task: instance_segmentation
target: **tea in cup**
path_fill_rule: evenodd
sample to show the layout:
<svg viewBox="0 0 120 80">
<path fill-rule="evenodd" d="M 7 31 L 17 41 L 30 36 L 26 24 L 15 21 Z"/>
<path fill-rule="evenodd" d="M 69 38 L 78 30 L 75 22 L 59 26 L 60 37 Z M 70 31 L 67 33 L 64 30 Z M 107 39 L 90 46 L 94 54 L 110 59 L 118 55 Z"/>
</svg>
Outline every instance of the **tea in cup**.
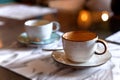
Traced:
<svg viewBox="0 0 120 80">
<path fill-rule="evenodd" d="M 59 30 L 60 26 L 60 25 L 57 21 L 53 21 L 51 22 L 47 20 L 43 20 L 33 19 L 34 20 L 29 20 L 25 22 L 25 29 L 29 39 L 31 42 L 38 42 L 50 39 L 53 31 L 54 32 L 55 32 Z M 55 27 L 53 30 L 53 25 Z"/>
<path fill-rule="evenodd" d="M 105 53 L 106 53 L 107 49 L 107 45 L 105 41 L 101 39 L 98 39 L 98 35 L 92 32 L 86 31 L 69 31 L 71 32 L 67 32 L 63 34 L 62 39 L 63 43 L 63 47 L 65 54 L 66 58 L 71 61 L 76 62 L 85 62 L 89 60 L 93 55 L 94 54 L 101 55 Z M 97 49 L 97 47 L 98 43 L 103 44 L 104 48 L 104 50 L 100 52 L 97 52 L 98 47 Z"/>
</svg>

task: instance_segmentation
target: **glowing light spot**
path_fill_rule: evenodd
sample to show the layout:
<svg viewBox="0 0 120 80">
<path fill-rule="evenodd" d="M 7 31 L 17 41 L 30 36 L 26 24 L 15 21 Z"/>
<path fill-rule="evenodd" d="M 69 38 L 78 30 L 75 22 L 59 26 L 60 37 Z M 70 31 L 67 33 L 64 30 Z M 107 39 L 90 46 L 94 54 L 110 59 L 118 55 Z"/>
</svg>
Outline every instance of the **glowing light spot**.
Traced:
<svg viewBox="0 0 120 80">
<path fill-rule="evenodd" d="M 81 13 L 81 20 L 84 22 L 88 20 L 88 16 L 89 16 L 87 12 L 83 11 L 85 12 Z"/>
<path fill-rule="evenodd" d="M 109 17 L 108 13 L 107 12 L 103 12 L 101 16 L 102 20 L 104 21 L 108 21 Z"/>
</svg>

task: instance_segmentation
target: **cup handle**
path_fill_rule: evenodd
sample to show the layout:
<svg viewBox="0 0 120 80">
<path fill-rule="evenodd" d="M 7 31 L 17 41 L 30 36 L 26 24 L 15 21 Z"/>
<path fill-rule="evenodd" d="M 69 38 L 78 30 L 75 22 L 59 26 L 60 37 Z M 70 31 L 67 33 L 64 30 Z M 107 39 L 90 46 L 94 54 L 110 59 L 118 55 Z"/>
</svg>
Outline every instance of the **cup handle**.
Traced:
<svg viewBox="0 0 120 80">
<path fill-rule="evenodd" d="M 99 38 L 96 42 L 96 43 L 100 43 L 103 44 L 104 48 L 104 51 L 102 52 L 96 52 L 95 50 L 95 54 L 100 55 L 104 54 L 105 52 L 106 54 L 107 48 L 107 44 L 104 40 L 100 39 Z"/>
<path fill-rule="evenodd" d="M 52 21 L 53 25 L 54 27 L 55 25 L 55 29 L 52 31 L 54 32 L 58 31 L 60 28 L 60 24 L 56 21 Z"/>
</svg>

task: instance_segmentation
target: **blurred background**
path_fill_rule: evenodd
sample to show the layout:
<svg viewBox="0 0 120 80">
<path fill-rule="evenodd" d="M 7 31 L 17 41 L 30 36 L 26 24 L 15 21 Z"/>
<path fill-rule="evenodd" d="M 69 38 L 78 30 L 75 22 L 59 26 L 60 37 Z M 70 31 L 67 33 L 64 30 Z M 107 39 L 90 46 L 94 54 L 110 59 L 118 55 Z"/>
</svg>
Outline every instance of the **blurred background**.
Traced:
<svg viewBox="0 0 120 80">
<path fill-rule="evenodd" d="M 0 0 L 0 3 L 3 4 L 14 3 L 18 3 L 30 5 L 35 5 L 39 6 L 52 8 L 57 9 L 57 14 L 52 15 L 43 18 L 49 18 L 51 20 L 55 20 L 59 22 L 60 22 L 61 26 L 62 26 L 61 31 L 66 32 L 66 31 L 75 30 L 90 30 L 94 32 L 98 33 L 98 36 L 99 34 L 101 38 L 105 38 L 110 35 L 120 30 L 120 26 L 119 21 L 120 23 L 119 10 L 120 6 L 118 4 L 120 1 L 118 0 Z"/>
</svg>

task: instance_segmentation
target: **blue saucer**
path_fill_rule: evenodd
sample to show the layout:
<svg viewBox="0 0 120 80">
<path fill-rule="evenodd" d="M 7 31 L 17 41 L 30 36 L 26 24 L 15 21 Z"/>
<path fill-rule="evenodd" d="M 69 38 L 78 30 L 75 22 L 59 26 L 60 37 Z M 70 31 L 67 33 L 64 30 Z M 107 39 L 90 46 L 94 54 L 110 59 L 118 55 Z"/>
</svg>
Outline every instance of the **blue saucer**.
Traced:
<svg viewBox="0 0 120 80">
<path fill-rule="evenodd" d="M 19 35 L 17 39 L 18 41 L 19 42 L 23 44 L 36 45 L 46 45 L 52 43 L 53 43 L 60 40 L 60 35 L 54 32 L 52 34 L 50 39 L 45 40 L 38 42 L 31 42 L 28 37 L 26 33 L 27 32 L 21 33 L 20 36 Z"/>
</svg>

